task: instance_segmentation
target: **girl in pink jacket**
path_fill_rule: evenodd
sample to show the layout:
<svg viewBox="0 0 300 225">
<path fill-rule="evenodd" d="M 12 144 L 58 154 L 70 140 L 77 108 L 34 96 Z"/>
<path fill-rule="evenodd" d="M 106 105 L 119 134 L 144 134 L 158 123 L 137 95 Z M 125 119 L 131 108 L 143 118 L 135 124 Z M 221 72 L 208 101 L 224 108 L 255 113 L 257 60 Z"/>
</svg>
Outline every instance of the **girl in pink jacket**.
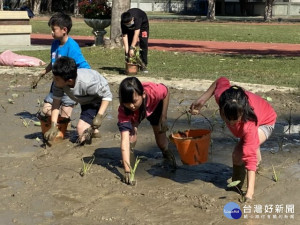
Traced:
<svg viewBox="0 0 300 225">
<path fill-rule="evenodd" d="M 232 181 L 240 180 L 239 188 L 242 188 L 247 173 L 247 190 L 245 196 L 245 200 L 250 200 L 253 198 L 255 182 L 255 172 L 261 160 L 260 145 L 266 141 L 273 131 L 276 120 L 276 113 L 269 103 L 259 96 L 247 91 L 244 91 L 241 87 L 235 86 L 231 86 L 229 81 L 226 77 L 221 77 L 214 82 L 209 88 L 200 98 L 193 102 L 190 108 L 192 114 L 197 114 L 199 109 L 201 109 L 213 94 L 219 107 L 221 117 L 225 122 L 227 126 L 234 136 L 240 138 L 238 144 L 236 145 L 232 154 L 233 170 Z"/>
<path fill-rule="evenodd" d="M 124 179 L 124 183 L 130 184 L 131 182 L 129 178 L 130 168 L 129 166 L 133 156 L 132 152 L 137 139 L 137 129 L 142 120 L 147 119 L 151 125 L 155 136 L 156 142 L 161 151 L 167 163 L 176 169 L 176 162 L 173 154 L 168 148 L 168 140 L 165 132 L 168 130 L 167 123 L 167 112 L 169 101 L 169 93 L 168 89 L 165 85 L 151 82 L 145 82 L 141 83 L 136 77 L 126 77 L 121 83 L 119 87 L 119 97 L 120 105 L 118 111 L 118 125 L 121 136 L 121 150 L 123 163 L 125 172 Z"/>
</svg>

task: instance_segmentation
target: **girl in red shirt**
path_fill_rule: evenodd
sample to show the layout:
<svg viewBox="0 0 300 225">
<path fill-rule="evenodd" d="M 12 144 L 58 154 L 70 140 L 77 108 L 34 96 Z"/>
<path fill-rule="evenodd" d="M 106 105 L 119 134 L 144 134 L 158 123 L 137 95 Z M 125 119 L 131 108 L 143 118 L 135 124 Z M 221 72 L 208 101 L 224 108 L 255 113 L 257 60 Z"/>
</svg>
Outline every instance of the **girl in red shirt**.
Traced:
<svg viewBox="0 0 300 225">
<path fill-rule="evenodd" d="M 225 121 L 227 126 L 232 133 L 240 139 L 232 154 L 233 170 L 232 181 L 240 180 L 241 182 L 238 186 L 241 190 L 247 173 L 247 191 L 244 198 L 250 200 L 253 198 L 255 182 L 255 171 L 261 160 L 260 145 L 266 141 L 273 131 L 276 120 L 276 114 L 274 110 L 268 102 L 259 96 L 247 91 L 244 91 L 241 87 L 235 86 L 231 86 L 229 81 L 226 77 L 221 77 L 214 82 L 209 88 L 200 98 L 193 102 L 190 108 L 192 114 L 197 114 L 199 109 L 201 109 L 213 94 L 219 107 L 221 118 Z"/>
<path fill-rule="evenodd" d="M 149 121 L 152 126 L 157 144 L 161 150 L 165 159 L 172 167 L 176 168 L 176 164 L 174 156 L 171 151 L 168 150 L 168 140 L 165 132 L 168 130 L 167 123 L 167 112 L 169 101 L 169 94 L 168 89 L 165 85 L 148 82 L 141 83 L 136 77 L 128 77 L 122 81 L 119 87 L 119 97 L 120 105 L 118 111 L 118 126 L 121 133 L 121 149 L 123 164 L 125 171 L 124 183 L 130 184 L 129 176 L 130 170 L 128 164 L 130 164 L 130 151 L 132 151 L 136 143 L 137 137 L 137 127 L 145 117 Z"/>
</svg>

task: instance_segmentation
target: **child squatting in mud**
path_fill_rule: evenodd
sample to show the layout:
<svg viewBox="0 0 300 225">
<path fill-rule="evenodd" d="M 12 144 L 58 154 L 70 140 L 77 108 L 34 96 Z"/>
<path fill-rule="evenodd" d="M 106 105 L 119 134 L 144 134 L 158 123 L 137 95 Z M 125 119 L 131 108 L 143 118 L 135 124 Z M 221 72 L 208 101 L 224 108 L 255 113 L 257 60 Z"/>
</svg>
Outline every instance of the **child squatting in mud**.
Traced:
<svg viewBox="0 0 300 225">
<path fill-rule="evenodd" d="M 110 101 L 112 101 L 112 95 L 107 80 L 96 71 L 91 69 L 78 69 L 73 58 L 63 56 L 57 59 L 52 67 L 54 85 L 53 86 L 53 100 L 51 116 L 51 127 L 44 135 L 45 140 L 51 140 L 55 138 L 58 132 L 58 129 L 56 125 L 59 114 L 59 109 L 61 100 L 65 93 L 73 100 L 81 105 L 81 114 L 77 126 L 77 130 L 79 137 L 79 142 L 84 143 L 87 138 L 83 135 L 85 131 L 91 127 L 93 128 L 93 136 L 99 135 L 99 131 L 98 129 L 101 125 L 103 120 L 103 116 L 107 108 Z"/>
<path fill-rule="evenodd" d="M 132 152 L 137 140 L 137 129 L 142 120 L 146 118 L 152 126 L 157 145 L 161 150 L 166 161 L 171 167 L 176 168 L 176 163 L 175 158 L 171 151 L 168 148 L 168 140 L 165 132 L 168 130 L 167 121 L 167 113 L 169 102 L 169 97 L 170 95 L 168 89 L 165 85 L 149 82 L 145 82 L 141 83 L 136 77 L 128 77 L 122 81 L 119 87 L 119 97 L 120 105 L 118 111 L 118 126 L 121 133 L 121 151 L 124 169 L 125 170 L 124 183 L 130 184 L 129 175 L 130 177 L 130 161 L 133 156 Z"/>
<path fill-rule="evenodd" d="M 214 95 L 219 108 L 221 117 L 225 122 L 230 131 L 237 137 L 240 139 L 234 149 L 232 156 L 233 168 L 232 181 L 240 180 L 238 188 L 242 189 L 245 178 L 247 173 L 247 189 L 244 200 L 249 201 L 253 198 L 255 182 L 255 173 L 261 161 L 260 145 L 266 141 L 273 131 L 277 116 L 275 111 L 268 102 L 259 96 L 248 91 L 244 91 L 241 87 L 230 85 L 230 81 L 224 77 L 220 77 L 199 98 L 193 102 L 190 108 L 192 114 L 198 114 L 200 110 L 210 98 Z"/>
</svg>

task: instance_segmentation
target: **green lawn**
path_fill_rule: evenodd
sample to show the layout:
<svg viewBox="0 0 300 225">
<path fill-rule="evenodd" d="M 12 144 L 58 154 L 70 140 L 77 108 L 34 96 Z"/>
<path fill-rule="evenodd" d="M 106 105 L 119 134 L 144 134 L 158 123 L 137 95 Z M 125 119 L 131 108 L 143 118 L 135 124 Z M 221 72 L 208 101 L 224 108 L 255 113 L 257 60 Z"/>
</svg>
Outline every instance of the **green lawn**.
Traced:
<svg viewBox="0 0 300 225">
<path fill-rule="evenodd" d="M 157 77 L 163 77 L 167 79 L 178 78 L 205 79 L 209 79 L 213 80 L 220 76 L 226 76 L 232 80 L 239 82 L 279 85 L 293 87 L 300 87 L 300 57 L 249 56 L 241 55 L 225 55 L 203 54 L 179 53 L 151 50 L 149 53 L 149 69 L 150 73 L 146 76 Z M 236 41 L 269 42 L 300 43 L 300 24 L 282 24 L 226 23 L 192 22 L 172 22 L 151 22 L 150 37 L 153 38 L 195 40 Z M 111 49 L 99 47 L 87 47 L 82 49 L 84 55 L 93 68 L 105 73 L 122 73 L 124 69 L 124 54 L 122 49 Z M 73 26 L 70 35 L 91 35 L 91 29 L 86 25 L 82 19 L 73 20 Z M 47 25 L 47 21 L 31 20 L 33 28 L 33 33 L 50 33 L 50 29 Z M 34 51 L 29 52 L 19 52 L 23 54 L 39 57 L 48 63 L 49 55 L 49 51 Z"/>
<path fill-rule="evenodd" d="M 279 43 L 300 43 L 300 23 L 279 24 L 251 23 L 221 23 L 199 22 L 158 22 L 150 21 L 150 38 L 157 39 L 170 39 L 193 40 L 232 41 L 256 42 Z M 73 21 L 73 26 L 70 35 L 92 35 L 91 32 L 92 28 L 89 27 L 84 23 L 83 19 L 77 19 Z M 48 21 L 35 20 L 31 20 L 33 31 L 33 33 L 44 33 L 49 34 L 51 29 L 47 26 Z M 110 29 L 108 27 L 107 31 L 109 36 Z"/>
<path fill-rule="evenodd" d="M 300 87 L 300 73 L 299 69 L 300 61 L 300 57 L 282 57 L 260 56 L 247 56 L 239 55 L 231 56 L 207 54 L 179 53 L 150 50 L 149 53 L 149 69 L 150 73 L 145 76 L 158 77 L 162 77 L 166 79 L 179 78 L 202 79 L 209 79 L 213 80 L 220 76 L 226 76 L 232 80 L 239 82 L 266 84 L 278 85 L 292 87 Z M 110 74 L 123 73 L 124 69 L 124 55 L 122 49 L 111 49 L 99 47 L 87 47 L 81 49 L 84 55 L 93 68 L 101 72 Z M 33 51 L 19 52 L 19 54 L 23 54 L 38 57 L 46 62 L 49 62 L 49 51 L 45 50 L 43 51 Z"/>
</svg>

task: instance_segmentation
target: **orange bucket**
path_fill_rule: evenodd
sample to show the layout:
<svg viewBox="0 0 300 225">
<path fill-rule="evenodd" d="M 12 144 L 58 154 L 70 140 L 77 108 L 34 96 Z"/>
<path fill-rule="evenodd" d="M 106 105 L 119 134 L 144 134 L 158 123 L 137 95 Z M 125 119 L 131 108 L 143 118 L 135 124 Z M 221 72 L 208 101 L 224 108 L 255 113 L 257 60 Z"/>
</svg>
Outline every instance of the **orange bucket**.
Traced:
<svg viewBox="0 0 300 225">
<path fill-rule="evenodd" d="M 70 120 L 69 118 L 66 118 L 59 116 L 57 123 L 57 127 L 59 130 L 58 134 L 57 135 L 54 140 L 54 141 L 58 140 L 62 140 L 65 136 L 66 131 Z M 40 120 L 41 124 L 42 133 L 45 134 L 51 127 L 51 118 L 50 116 L 46 116 L 38 115 L 38 119 Z"/>
<path fill-rule="evenodd" d="M 187 130 L 183 132 L 172 133 L 172 137 L 173 141 L 175 144 L 180 156 L 182 163 L 188 165 L 196 165 L 198 164 L 207 162 L 208 156 L 208 151 L 210 146 L 211 134 L 211 130 L 197 129 L 195 130 Z"/>
</svg>

